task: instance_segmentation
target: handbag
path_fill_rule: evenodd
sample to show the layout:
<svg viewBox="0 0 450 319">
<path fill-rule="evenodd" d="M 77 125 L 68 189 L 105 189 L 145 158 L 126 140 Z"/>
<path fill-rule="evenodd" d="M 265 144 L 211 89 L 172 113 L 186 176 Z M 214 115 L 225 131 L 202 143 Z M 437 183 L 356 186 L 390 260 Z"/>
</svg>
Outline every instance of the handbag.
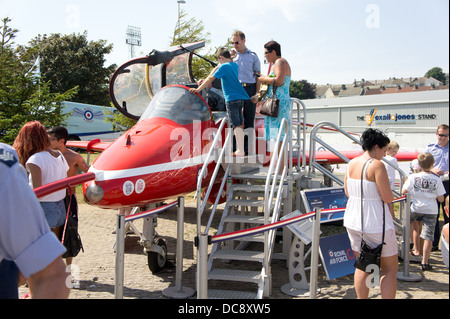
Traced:
<svg viewBox="0 0 450 319">
<path fill-rule="evenodd" d="M 367 273 L 372 273 L 373 266 L 369 268 L 369 266 L 374 265 L 378 269 L 380 268 L 381 258 L 382 249 L 384 244 L 385 228 L 385 206 L 383 201 L 383 228 L 382 243 L 376 247 L 372 248 L 364 241 L 363 236 L 363 178 L 365 177 L 366 165 L 374 159 L 369 159 L 364 165 L 361 174 L 361 228 L 362 236 L 361 245 L 361 249 L 360 253 L 356 259 L 354 267 L 363 271 Z"/>
<path fill-rule="evenodd" d="M 264 100 L 260 110 L 260 114 L 265 115 L 267 115 L 273 117 L 278 117 L 279 107 L 279 100 L 277 97 L 276 91 L 275 80 L 273 80 L 273 86 L 272 84 L 273 89 L 272 96 L 267 98 Z"/>
<path fill-rule="evenodd" d="M 71 194 L 68 206 L 68 210 L 62 237 L 62 243 L 66 250 L 66 251 L 62 257 L 65 258 L 72 257 L 76 257 L 81 249 L 84 253 L 84 249 L 82 243 L 81 238 L 78 232 L 78 222 L 76 216 L 70 209 L 72 198 Z"/>
</svg>

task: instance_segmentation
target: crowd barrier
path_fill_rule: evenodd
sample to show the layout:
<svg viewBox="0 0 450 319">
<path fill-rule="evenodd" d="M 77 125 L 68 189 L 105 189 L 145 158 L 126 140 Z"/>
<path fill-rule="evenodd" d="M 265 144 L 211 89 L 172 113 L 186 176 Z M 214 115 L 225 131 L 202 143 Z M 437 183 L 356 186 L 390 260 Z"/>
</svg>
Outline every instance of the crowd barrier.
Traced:
<svg viewBox="0 0 450 319">
<path fill-rule="evenodd" d="M 284 220 L 269 224 L 238 231 L 212 236 L 203 234 L 196 238 L 196 244 L 198 251 L 198 268 L 197 295 L 199 299 L 207 298 L 207 269 L 208 245 L 225 241 L 259 234 L 270 230 L 288 226 L 314 217 L 310 282 L 310 298 L 315 298 L 317 294 L 317 280 L 320 228 L 320 219 L 324 216 L 345 211 L 345 208 L 319 209 Z M 167 288 L 166 296 L 174 298 L 184 298 L 193 294 L 192 290 L 182 286 L 182 277 L 183 241 L 184 233 L 183 229 L 184 219 L 184 198 L 180 196 L 178 200 L 157 208 L 131 215 L 118 214 L 117 219 L 116 264 L 115 298 L 119 299 L 123 298 L 124 264 L 125 223 L 144 218 L 164 212 L 173 207 L 178 205 L 177 248 L 177 260 L 181 263 L 177 265 L 176 286 Z M 403 270 L 397 274 L 397 279 L 405 281 L 420 281 L 422 277 L 416 274 L 410 274 L 409 269 L 410 207 L 410 193 L 395 199 L 393 203 L 405 202 L 401 223 L 403 239 L 401 250 L 403 262 Z M 59 190 L 77 185 L 95 179 L 95 173 L 85 173 L 33 189 L 35 194 L 39 198 Z"/>
<path fill-rule="evenodd" d="M 125 223 L 134 221 L 139 219 L 152 217 L 152 216 L 163 213 L 173 207 L 178 206 L 177 217 L 177 236 L 176 259 L 176 271 L 175 286 L 167 288 L 163 290 L 163 295 L 169 298 L 178 299 L 184 299 L 190 297 L 195 293 L 193 289 L 187 287 L 183 287 L 182 282 L 183 260 L 184 225 L 184 197 L 180 197 L 175 201 L 170 203 L 150 210 L 126 216 L 119 209 L 119 214 L 117 215 L 116 242 L 116 260 L 115 269 L 116 273 L 115 284 L 115 299 L 123 299 L 124 269 L 124 255 L 126 231 Z"/>
<path fill-rule="evenodd" d="M 326 209 L 316 208 L 315 210 L 301 215 L 269 224 L 246 229 L 213 236 L 209 235 L 201 235 L 196 241 L 198 248 L 198 299 L 207 299 L 207 271 L 208 245 L 225 241 L 259 234 L 274 229 L 291 225 L 308 219 L 313 218 L 313 228 L 311 253 L 310 284 L 309 294 L 310 298 L 316 298 L 317 294 L 317 283 L 318 263 L 320 235 L 320 221 L 322 217 L 333 214 L 345 211 L 345 208 L 338 208 Z M 401 245 L 401 254 L 403 261 L 403 270 L 397 273 L 397 279 L 405 281 L 420 281 L 422 277 L 418 275 L 409 272 L 409 260 L 410 216 L 410 193 L 404 196 L 394 199 L 393 203 L 405 202 L 404 208 L 404 212 L 400 214 L 402 216 L 401 227 L 402 235 L 403 239 Z"/>
</svg>

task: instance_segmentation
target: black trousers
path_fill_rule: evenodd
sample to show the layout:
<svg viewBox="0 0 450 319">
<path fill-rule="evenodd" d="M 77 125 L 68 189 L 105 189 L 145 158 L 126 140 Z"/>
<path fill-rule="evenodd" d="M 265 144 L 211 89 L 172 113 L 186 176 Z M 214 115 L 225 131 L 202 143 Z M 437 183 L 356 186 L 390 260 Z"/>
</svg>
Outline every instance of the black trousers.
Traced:
<svg viewBox="0 0 450 319">
<path fill-rule="evenodd" d="M 19 271 L 14 261 L 10 261 L 3 259 L 0 263 L 0 299 L 18 299 L 18 279 Z"/>
</svg>

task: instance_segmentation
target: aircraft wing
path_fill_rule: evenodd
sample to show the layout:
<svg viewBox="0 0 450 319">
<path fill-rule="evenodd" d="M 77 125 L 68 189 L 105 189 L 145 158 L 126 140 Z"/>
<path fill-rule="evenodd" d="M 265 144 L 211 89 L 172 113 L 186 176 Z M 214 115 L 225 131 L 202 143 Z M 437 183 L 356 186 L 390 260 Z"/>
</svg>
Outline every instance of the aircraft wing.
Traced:
<svg viewBox="0 0 450 319">
<path fill-rule="evenodd" d="M 329 151 L 316 151 L 316 162 L 320 163 L 339 164 L 345 164 L 345 161 L 333 153 Z M 418 149 L 413 151 L 399 151 L 395 157 L 396 157 L 399 162 L 408 162 L 416 159 L 419 154 Z M 350 160 L 363 154 L 363 150 L 347 150 L 345 151 L 340 151 L 340 155 L 341 154 L 346 157 Z M 306 162 L 309 163 L 309 152 L 306 152 Z M 294 162 L 296 159 L 294 157 Z"/>
<path fill-rule="evenodd" d="M 104 141 L 103 143 L 100 139 L 95 139 L 97 140 L 87 141 L 67 141 L 66 146 L 68 147 L 72 147 L 76 148 L 85 149 L 89 152 L 92 151 L 103 151 L 110 146 L 113 142 L 114 141 L 108 142 Z"/>
</svg>

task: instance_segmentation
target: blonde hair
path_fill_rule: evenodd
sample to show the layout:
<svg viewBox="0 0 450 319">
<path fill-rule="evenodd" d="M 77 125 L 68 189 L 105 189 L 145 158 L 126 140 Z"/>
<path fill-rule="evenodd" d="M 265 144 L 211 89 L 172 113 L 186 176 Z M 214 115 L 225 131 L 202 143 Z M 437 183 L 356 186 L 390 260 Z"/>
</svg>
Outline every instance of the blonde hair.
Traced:
<svg viewBox="0 0 450 319">
<path fill-rule="evenodd" d="M 433 155 L 429 153 L 420 153 L 418 157 L 419 166 L 423 169 L 431 169 L 433 166 L 435 161 Z"/>
<path fill-rule="evenodd" d="M 240 40 L 245 40 L 246 38 L 245 34 L 241 31 L 239 30 L 235 30 L 233 34 L 231 35 L 234 36 L 238 36 L 242 39 Z"/>
<path fill-rule="evenodd" d="M 395 148 L 399 149 L 400 148 L 398 143 L 394 141 L 391 141 L 388 145 L 388 149 L 390 150 Z"/>
</svg>

